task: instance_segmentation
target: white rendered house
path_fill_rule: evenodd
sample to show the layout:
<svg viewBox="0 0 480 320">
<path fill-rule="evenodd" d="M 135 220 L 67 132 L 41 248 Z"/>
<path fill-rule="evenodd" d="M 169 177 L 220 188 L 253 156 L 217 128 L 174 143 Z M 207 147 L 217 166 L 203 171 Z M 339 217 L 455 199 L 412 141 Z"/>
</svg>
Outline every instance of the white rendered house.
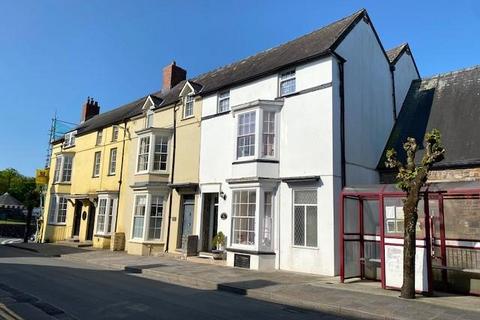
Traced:
<svg viewBox="0 0 480 320">
<path fill-rule="evenodd" d="M 342 185 L 378 183 L 379 177 L 375 169 L 411 81 L 420 78 L 409 50 L 398 50 L 387 55 L 365 10 L 363 10 L 300 38 L 190 80 L 199 88 L 197 94 L 202 96 L 202 111 L 199 186 L 202 204 L 197 215 L 195 234 L 199 234 L 199 249 L 206 252 L 212 249 L 211 237 L 221 230 L 226 236 L 227 265 L 264 270 L 278 269 L 329 275 L 338 275 L 339 265 L 338 245 L 339 231 L 338 204 Z"/>
</svg>

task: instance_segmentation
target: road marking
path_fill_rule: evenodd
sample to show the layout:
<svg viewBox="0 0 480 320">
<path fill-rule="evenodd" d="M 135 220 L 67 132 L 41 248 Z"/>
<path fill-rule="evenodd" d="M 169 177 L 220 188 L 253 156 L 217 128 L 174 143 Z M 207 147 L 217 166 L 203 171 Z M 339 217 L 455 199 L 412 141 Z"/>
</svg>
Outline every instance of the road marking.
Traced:
<svg viewBox="0 0 480 320">
<path fill-rule="evenodd" d="M 22 239 L 14 238 L 12 239 L 6 239 L 0 242 L 0 244 L 4 245 L 7 244 L 11 244 L 24 242 L 23 241 Z"/>
</svg>

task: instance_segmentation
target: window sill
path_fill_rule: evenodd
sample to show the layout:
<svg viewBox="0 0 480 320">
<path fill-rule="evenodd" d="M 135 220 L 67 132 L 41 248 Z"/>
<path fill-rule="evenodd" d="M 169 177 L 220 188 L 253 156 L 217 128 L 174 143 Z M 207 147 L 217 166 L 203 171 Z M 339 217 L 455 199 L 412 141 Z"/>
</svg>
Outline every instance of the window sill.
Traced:
<svg viewBox="0 0 480 320">
<path fill-rule="evenodd" d="M 59 223 L 49 222 L 48 225 L 55 226 L 66 226 L 66 223 Z"/>
<path fill-rule="evenodd" d="M 283 94 L 285 95 L 280 95 L 276 98 L 279 99 L 284 98 L 295 95 L 299 92 L 295 91 L 294 92 Z"/>
<path fill-rule="evenodd" d="M 67 146 L 63 145 L 63 150 L 67 150 L 75 147 L 75 143 L 74 145 L 71 145 Z"/>
<path fill-rule="evenodd" d="M 292 245 L 292 248 L 297 249 L 315 250 L 319 250 L 319 247 L 318 246 L 316 247 L 301 246 L 297 245 Z"/>
<path fill-rule="evenodd" d="M 192 116 L 184 117 L 182 118 L 181 121 L 190 119 L 195 118 L 195 115 L 190 115 Z"/>
<path fill-rule="evenodd" d="M 94 234 L 94 237 L 105 238 L 111 239 L 109 238 L 111 238 L 111 234 Z"/>
<path fill-rule="evenodd" d="M 246 163 L 256 163 L 254 162 L 263 163 L 279 163 L 279 160 L 274 158 L 268 159 L 270 158 L 256 158 L 252 159 L 239 159 L 233 162 L 232 161 L 232 165 Z"/>
<path fill-rule="evenodd" d="M 95 176 L 92 176 L 92 178 L 99 178 L 99 175 Z"/>
<path fill-rule="evenodd" d="M 136 177 L 138 174 L 138 176 L 143 175 L 169 175 L 169 172 L 165 171 L 141 171 L 143 172 L 139 172 L 135 173 Z"/>
<path fill-rule="evenodd" d="M 131 243 L 141 244 L 145 244 L 160 245 L 164 245 L 165 243 L 165 241 L 161 240 L 156 241 L 154 240 L 146 240 L 136 239 L 132 239 L 127 241 Z"/>
<path fill-rule="evenodd" d="M 53 185 L 66 185 L 70 186 L 71 184 L 71 182 L 54 182 Z"/>
<path fill-rule="evenodd" d="M 115 176 L 116 176 L 116 173 L 111 173 L 107 174 L 107 176 L 112 176 L 110 177 Z"/>
</svg>

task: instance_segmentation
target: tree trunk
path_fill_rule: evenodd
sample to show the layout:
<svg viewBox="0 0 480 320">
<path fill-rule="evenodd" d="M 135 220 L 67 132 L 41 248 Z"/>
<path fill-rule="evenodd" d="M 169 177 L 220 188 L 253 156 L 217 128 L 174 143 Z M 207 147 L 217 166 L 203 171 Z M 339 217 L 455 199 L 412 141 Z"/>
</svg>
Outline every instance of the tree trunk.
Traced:
<svg viewBox="0 0 480 320">
<path fill-rule="evenodd" d="M 417 191 L 413 191 L 407 194 L 407 198 L 404 204 L 404 240 L 403 284 L 401 290 L 401 298 L 414 299 L 415 297 L 415 266 L 416 244 L 416 225 L 418 217 L 417 210 L 418 198 Z"/>
<path fill-rule="evenodd" d="M 28 208 L 27 213 L 26 219 L 25 230 L 23 242 L 25 243 L 29 242 L 28 241 L 30 230 L 31 221 L 33 208 Z"/>
</svg>

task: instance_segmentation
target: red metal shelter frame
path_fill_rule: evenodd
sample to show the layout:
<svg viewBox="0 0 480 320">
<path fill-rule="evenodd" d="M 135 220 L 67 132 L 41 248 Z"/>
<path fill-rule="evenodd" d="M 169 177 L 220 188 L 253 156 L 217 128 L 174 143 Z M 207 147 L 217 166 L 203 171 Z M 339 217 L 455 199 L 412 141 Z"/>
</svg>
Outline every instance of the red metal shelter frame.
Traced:
<svg viewBox="0 0 480 320">
<path fill-rule="evenodd" d="M 350 278 L 356 278 L 365 279 L 365 266 L 367 262 L 365 258 L 365 242 L 379 242 L 380 268 L 380 279 L 382 288 L 398 289 L 398 287 L 387 286 L 385 274 L 385 239 L 389 241 L 388 246 L 396 245 L 403 246 L 400 242 L 403 236 L 385 235 L 385 199 L 397 199 L 404 198 L 406 194 L 392 185 L 377 185 L 373 186 L 346 187 L 342 192 L 340 199 L 340 277 L 342 282 Z M 417 235 L 417 248 L 425 248 L 428 288 L 427 293 L 432 293 L 434 286 L 434 271 L 441 274 L 441 280 L 448 288 L 448 273 L 453 271 L 473 274 L 475 279 L 480 279 L 479 263 L 480 259 L 480 234 L 475 234 L 476 238 L 461 238 L 455 239 L 446 237 L 444 203 L 445 199 L 480 199 L 480 182 L 461 182 L 429 183 L 422 191 L 421 196 L 423 200 L 423 234 Z M 461 250 L 462 248 L 471 253 L 474 249 L 476 253 L 472 255 L 475 269 L 452 268 L 447 261 L 447 250 Z M 364 202 L 370 200 L 378 201 L 378 221 L 379 235 L 365 233 L 364 226 Z M 349 230 L 353 227 L 346 224 L 346 199 L 358 201 L 358 227 L 354 227 L 355 231 Z M 357 242 L 359 249 L 358 265 L 353 266 L 357 274 L 346 274 L 346 246 L 350 246 L 350 254 L 353 241 L 354 246 Z M 431 216 L 432 209 L 438 209 L 438 216 Z M 480 224 L 480 209 L 474 213 Z M 479 294 L 480 292 L 470 291 L 469 294 Z M 351 264 L 357 259 L 350 259 Z M 395 244 L 393 239 L 399 239 Z"/>
</svg>

